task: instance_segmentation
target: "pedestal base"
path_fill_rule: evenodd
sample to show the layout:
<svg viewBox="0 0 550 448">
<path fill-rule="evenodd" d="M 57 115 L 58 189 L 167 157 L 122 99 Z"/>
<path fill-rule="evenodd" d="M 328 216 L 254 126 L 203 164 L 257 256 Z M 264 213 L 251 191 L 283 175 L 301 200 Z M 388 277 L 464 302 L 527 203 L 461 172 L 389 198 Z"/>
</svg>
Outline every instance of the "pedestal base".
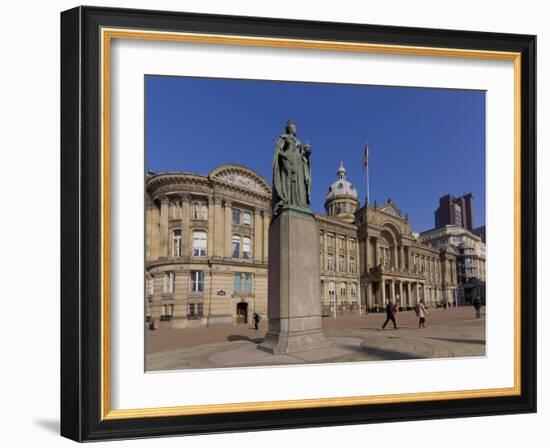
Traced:
<svg viewBox="0 0 550 448">
<path fill-rule="evenodd" d="M 271 223 L 269 230 L 268 311 L 268 329 L 264 341 L 259 345 L 258 349 L 275 354 L 302 352 L 331 346 L 330 342 L 324 337 L 321 324 L 319 239 L 319 229 L 312 213 L 294 209 L 286 209 Z"/>
</svg>

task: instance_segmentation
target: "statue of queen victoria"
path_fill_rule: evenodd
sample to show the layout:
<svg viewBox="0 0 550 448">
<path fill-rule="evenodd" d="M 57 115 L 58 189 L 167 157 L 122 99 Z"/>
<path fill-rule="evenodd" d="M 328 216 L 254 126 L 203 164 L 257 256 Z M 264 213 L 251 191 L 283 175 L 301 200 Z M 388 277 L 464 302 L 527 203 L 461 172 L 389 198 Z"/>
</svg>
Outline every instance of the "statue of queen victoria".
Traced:
<svg viewBox="0 0 550 448">
<path fill-rule="evenodd" d="M 272 219 L 276 218 L 284 208 L 300 209 L 311 214 L 310 206 L 311 198 L 311 164 L 310 160 L 311 148 L 309 144 L 302 144 L 296 136 L 297 131 L 295 123 L 289 120 L 286 125 L 285 133 L 280 136 L 276 142 L 272 167 Z"/>
</svg>

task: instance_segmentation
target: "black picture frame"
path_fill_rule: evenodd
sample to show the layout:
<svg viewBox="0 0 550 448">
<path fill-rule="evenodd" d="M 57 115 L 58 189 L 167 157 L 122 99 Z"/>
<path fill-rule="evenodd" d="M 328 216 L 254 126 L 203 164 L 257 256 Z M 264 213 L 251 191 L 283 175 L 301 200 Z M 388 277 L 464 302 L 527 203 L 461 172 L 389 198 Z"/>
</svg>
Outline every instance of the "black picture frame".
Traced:
<svg viewBox="0 0 550 448">
<path fill-rule="evenodd" d="M 536 36 L 526 35 L 321 22 L 92 7 L 78 7 L 61 13 L 61 337 L 61 435 L 77 441 L 113 439 L 339 425 L 536 412 L 536 102 Z M 521 394 L 513 396 L 342 406 L 136 418 L 102 419 L 101 334 L 101 201 L 100 102 L 101 96 L 100 31 L 103 27 L 344 42 L 359 42 L 380 44 L 521 53 L 521 182 L 521 259 L 520 378 Z"/>
</svg>

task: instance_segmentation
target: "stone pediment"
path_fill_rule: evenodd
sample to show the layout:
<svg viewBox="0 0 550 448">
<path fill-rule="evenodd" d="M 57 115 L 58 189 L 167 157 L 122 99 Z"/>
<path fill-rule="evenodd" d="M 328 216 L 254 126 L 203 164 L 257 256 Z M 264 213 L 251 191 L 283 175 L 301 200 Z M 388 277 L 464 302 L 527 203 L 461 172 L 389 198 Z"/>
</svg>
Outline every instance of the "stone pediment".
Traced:
<svg viewBox="0 0 550 448">
<path fill-rule="evenodd" d="M 397 208 L 393 202 L 389 202 L 379 207 L 378 208 L 379 211 L 383 212 L 396 217 L 401 218 L 402 216 L 401 211 Z"/>
<path fill-rule="evenodd" d="M 254 171 L 245 167 L 237 165 L 223 165 L 216 168 L 210 172 L 208 177 L 212 180 L 216 180 L 228 184 L 244 189 L 253 191 L 257 193 L 271 195 L 271 187 L 264 178 Z"/>
</svg>

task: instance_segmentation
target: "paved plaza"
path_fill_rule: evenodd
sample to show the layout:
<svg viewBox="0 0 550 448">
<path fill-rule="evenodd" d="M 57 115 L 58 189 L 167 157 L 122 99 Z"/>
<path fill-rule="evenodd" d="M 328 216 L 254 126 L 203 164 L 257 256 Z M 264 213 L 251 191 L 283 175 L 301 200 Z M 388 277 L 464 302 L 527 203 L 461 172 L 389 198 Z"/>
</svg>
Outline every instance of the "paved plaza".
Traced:
<svg viewBox="0 0 550 448">
<path fill-rule="evenodd" d="M 326 317 L 322 319 L 324 333 L 331 343 L 332 347 L 287 355 L 272 355 L 257 349 L 257 345 L 263 340 L 267 325 L 267 318 L 262 319 L 259 330 L 255 330 L 249 325 L 226 326 L 190 329 L 146 331 L 146 367 L 147 371 L 184 369 L 257 366 L 337 362 L 398 360 L 485 356 L 485 313 L 480 319 L 476 319 L 473 307 L 461 307 L 450 309 L 432 309 L 426 321 L 426 328 L 418 329 L 418 319 L 412 311 L 400 312 L 396 315 L 398 329 L 394 330 L 391 321 L 383 331 L 381 327 L 385 319 L 385 313 L 372 313 L 361 316 Z"/>
</svg>

